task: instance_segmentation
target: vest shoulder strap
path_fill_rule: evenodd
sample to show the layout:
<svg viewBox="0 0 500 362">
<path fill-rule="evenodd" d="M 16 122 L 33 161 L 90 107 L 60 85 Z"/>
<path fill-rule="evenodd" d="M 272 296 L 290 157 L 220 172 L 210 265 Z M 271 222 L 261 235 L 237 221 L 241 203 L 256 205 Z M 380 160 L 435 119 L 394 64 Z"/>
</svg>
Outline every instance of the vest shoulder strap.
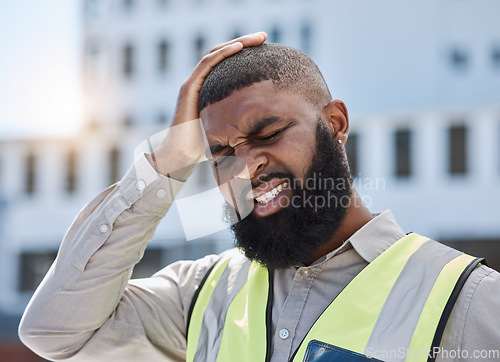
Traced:
<svg viewBox="0 0 500 362">
<path fill-rule="evenodd" d="M 200 283 L 195 291 L 191 300 L 190 306 L 188 312 L 186 326 L 186 335 L 188 335 L 190 325 L 195 305 L 200 293 L 208 279 L 211 274 L 216 266 L 222 262 L 226 261 L 230 258 L 239 253 L 236 248 L 235 248 L 224 251 L 220 254 L 216 260 L 210 267 L 206 272 Z"/>
<path fill-rule="evenodd" d="M 239 295 L 240 290 L 247 285 L 251 275 L 257 275 L 267 281 L 267 271 L 262 268 L 255 268 L 251 261 L 247 258 L 237 249 L 231 249 L 221 254 L 219 259 L 206 274 L 191 303 L 189 322 L 187 329 L 187 360 L 216 360 L 220 345 L 223 331 L 229 329 L 225 325 L 226 317 L 235 303 L 241 299 Z"/>
<path fill-rule="evenodd" d="M 466 281 L 470 275 L 474 270 L 480 263 L 485 263 L 485 258 L 475 258 L 466 268 L 462 273 L 459 278 L 446 304 L 442 314 L 435 332 L 430 351 L 431 351 L 428 361 L 430 362 L 434 362 L 437 356 L 432 352 L 437 350 L 440 345 L 443 334 L 448 320 L 450 316 L 454 306 L 463 287 Z"/>
<path fill-rule="evenodd" d="M 192 298 L 188 312 L 187 318 L 186 331 L 186 335 L 188 335 L 190 322 L 191 322 L 191 319 L 195 304 L 198 298 L 199 294 L 207 280 L 210 274 L 213 270 L 215 266 L 220 260 L 220 256 L 214 263 L 207 271 L 201 281 Z"/>
</svg>

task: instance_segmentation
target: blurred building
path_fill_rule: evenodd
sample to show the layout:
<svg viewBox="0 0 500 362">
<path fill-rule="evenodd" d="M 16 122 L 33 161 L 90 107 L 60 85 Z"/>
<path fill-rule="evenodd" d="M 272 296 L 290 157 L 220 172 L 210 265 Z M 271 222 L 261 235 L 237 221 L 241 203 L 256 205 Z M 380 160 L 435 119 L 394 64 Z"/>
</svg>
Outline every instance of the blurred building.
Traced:
<svg viewBox="0 0 500 362">
<path fill-rule="evenodd" d="M 496 207 L 500 199 L 500 29 L 497 25 L 500 4 L 492 0 L 469 1 L 429 0 L 406 2 L 387 0 L 375 3 L 367 0 L 354 3 L 325 0 L 255 0 L 89 0 L 81 2 L 85 28 L 82 42 L 82 77 L 85 90 L 85 125 L 79 134 L 70 139 L 11 140 L 0 142 L 0 313 L 4 333 L 11 333 L 29 298 L 53 260 L 65 231 L 80 208 L 111 183 L 116 182 L 132 163 L 136 146 L 149 136 L 167 127 L 173 114 L 178 89 L 202 55 L 213 45 L 242 34 L 263 30 L 268 32 L 270 41 L 294 46 L 309 54 L 322 70 L 334 97 L 342 98 L 350 111 L 351 133 L 346 145 L 356 185 L 366 202 L 374 212 L 390 208 L 406 231 L 414 231 L 445 242 L 465 251 L 486 257 L 492 266 L 500 268 L 500 217 Z M 187 243 L 175 209 L 160 226 L 135 275 L 145 277 L 172 261 L 220 251 L 230 245 L 230 233 L 221 232 Z M 209 172 L 205 169 L 193 176 L 193 188 L 210 188 Z"/>
</svg>

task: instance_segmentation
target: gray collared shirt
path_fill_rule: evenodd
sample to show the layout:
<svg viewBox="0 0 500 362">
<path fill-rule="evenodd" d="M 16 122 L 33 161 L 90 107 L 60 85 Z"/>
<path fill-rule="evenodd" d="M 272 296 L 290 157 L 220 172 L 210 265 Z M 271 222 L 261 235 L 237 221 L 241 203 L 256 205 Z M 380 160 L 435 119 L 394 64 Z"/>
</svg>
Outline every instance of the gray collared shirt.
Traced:
<svg viewBox="0 0 500 362">
<path fill-rule="evenodd" d="M 185 359 L 187 314 L 194 292 L 209 268 L 218 258 L 213 254 L 196 261 L 180 261 L 167 266 L 150 278 L 130 280 L 132 268 L 140 259 L 158 224 L 171 205 L 182 184 L 157 174 L 149 164 L 145 157 L 141 157 L 118 184 L 111 187 L 99 195 L 82 210 L 65 236 L 56 260 L 32 298 L 21 321 L 20 332 L 21 339 L 36 352 L 51 360 L 92 361 L 181 361 Z M 330 302 L 364 267 L 405 234 L 395 221 L 390 211 L 385 211 L 374 218 L 337 249 L 324 256 L 311 265 L 278 270 L 274 274 L 274 294 L 272 317 L 274 333 L 272 361 L 287 361 L 299 345 L 313 323 Z M 500 361 L 500 274 L 485 266 L 480 266 L 469 277 L 452 312 L 441 342 L 442 353 L 436 361 Z"/>
</svg>

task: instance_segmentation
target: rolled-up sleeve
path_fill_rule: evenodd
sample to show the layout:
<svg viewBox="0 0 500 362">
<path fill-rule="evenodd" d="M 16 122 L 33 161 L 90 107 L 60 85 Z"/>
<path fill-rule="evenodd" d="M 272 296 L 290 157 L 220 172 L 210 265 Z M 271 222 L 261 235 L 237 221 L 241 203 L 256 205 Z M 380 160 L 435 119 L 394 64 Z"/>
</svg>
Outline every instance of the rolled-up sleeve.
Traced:
<svg viewBox="0 0 500 362">
<path fill-rule="evenodd" d="M 129 281 L 134 266 L 140 259 L 158 224 L 170 207 L 183 184 L 156 173 L 143 154 L 128 171 L 121 181 L 107 189 L 81 210 L 64 238 L 56 259 L 30 301 L 21 321 L 19 332 L 21 340 L 34 351 L 44 357 L 53 360 L 111 360 L 130 361 L 137 360 L 160 361 L 183 360 L 185 355 L 185 330 L 187 310 L 195 290 L 216 256 L 209 256 L 195 262 L 185 261 L 172 264 L 150 278 Z M 157 198 L 159 192 L 165 197 Z"/>
</svg>

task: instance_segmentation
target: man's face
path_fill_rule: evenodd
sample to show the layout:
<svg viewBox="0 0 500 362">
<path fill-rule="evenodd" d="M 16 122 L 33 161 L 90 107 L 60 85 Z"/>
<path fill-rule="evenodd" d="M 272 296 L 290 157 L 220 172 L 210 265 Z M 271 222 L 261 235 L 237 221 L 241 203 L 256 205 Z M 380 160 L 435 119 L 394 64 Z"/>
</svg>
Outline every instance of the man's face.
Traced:
<svg viewBox="0 0 500 362">
<path fill-rule="evenodd" d="M 329 130 L 321 117 L 321 110 L 317 110 L 299 94 L 290 92 L 277 92 L 271 81 L 264 81 L 234 92 L 228 97 L 203 109 L 201 115 L 215 166 L 215 173 L 219 185 L 226 185 L 234 179 L 246 179 L 252 183 L 252 189 L 234 190 L 221 189 L 229 203 L 235 206 L 234 199 L 243 198 L 252 200 L 253 210 L 248 216 L 232 227 L 238 243 L 244 250 L 247 256 L 271 267 L 285 267 L 306 261 L 316 249 L 327 241 L 338 227 L 345 216 L 345 207 L 339 206 L 338 198 L 350 197 L 349 173 L 344 161 L 343 155 L 334 143 Z M 343 189 L 335 190 L 339 179 L 343 180 Z M 321 186 L 323 178 L 329 178 L 329 184 Z M 316 205 L 320 197 L 321 207 Z"/>
<path fill-rule="evenodd" d="M 218 167 L 217 178 L 220 185 L 236 177 L 248 179 L 255 183 L 263 179 L 265 175 L 286 171 L 303 178 L 313 158 L 316 146 L 315 129 L 317 115 L 312 110 L 311 106 L 298 94 L 277 92 L 271 81 L 264 81 L 234 92 L 228 97 L 203 109 L 201 116 L 211 150 L 213 159 Z M 280 210 L 278 197 L 265 204 L 255 202 L 254 212 L 263 218 Z M 255 197 L 270 191 L 286 180 L 274 179 L 266 183 L 262 183 L 254 192 Z M 224 156 L 235 156 L 246 164 L 248 172 L 244 171 L 239 162 L 235 165 L 233 159 L 229 165 L 224 163 Z M 280 194 L 291 194 L 285 188 Z"/>
</svg>

